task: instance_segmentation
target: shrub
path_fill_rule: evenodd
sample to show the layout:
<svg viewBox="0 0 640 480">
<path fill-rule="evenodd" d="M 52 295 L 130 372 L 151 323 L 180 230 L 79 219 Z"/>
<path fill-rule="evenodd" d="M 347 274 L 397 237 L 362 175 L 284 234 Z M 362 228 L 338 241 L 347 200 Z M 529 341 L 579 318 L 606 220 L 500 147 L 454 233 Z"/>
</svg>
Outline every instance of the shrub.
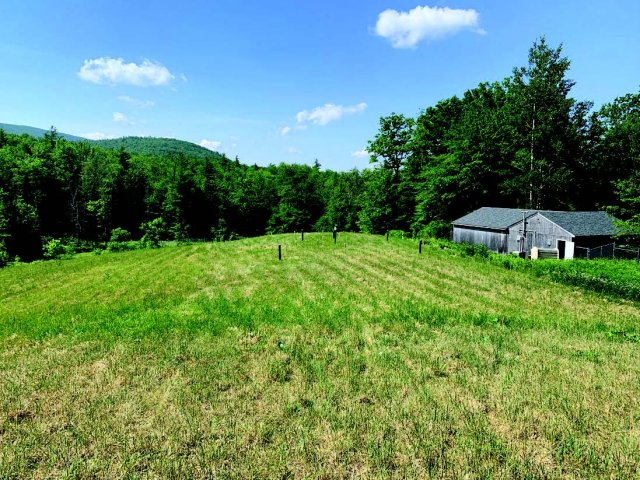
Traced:
<svg viewBox="0 0 640 480">
<path fill-rule="evenodd" d="M 63 257 L 68 253 L 73 253 L 67 251 L 67 248 L 63 242 L 59 239 L 50 239 L 44 243 L 43 248 L 43 254 L 44 258 L 49 259 L 58 259 Z"/>
<path fill-rule="evenodd" d="M 166 236 L 167 230 L 166 224 L 162 218 L 158 218 L 142 224 L 140 228 L 143 233 L 142 242 L 145 246 L 156 248 L 160 247 L 160 241 Z"/>
<path fill-rule="evenodd" d="M 4 242 L 0 242 L 0 268 L 1 268 L 5 266 L 9 263 L 10 259 L 9 255 L 6 249 Z"/>
<path fill-rule="evenodd" d="M 140 249 L 145 245 L 140 242 L 136 241 L 124 241 L 118 242 L 110 241 L 107 245 L 107 250 L 113 252 L 119 252 Z"/>
<path fill-rule="evenodd" d="M 442 221 L 432 221 L 427 225 L 419 230 L 415 235 L 419 238 L 428 238 L 449 239 L 451 236 L 451 227 L 450 223 Z"/>
<path fill-rule="evenodd" d="M 410 234 L 407 233 L 402 230 L 389 230 L 388 234 L 390 239 L 391 238 L 401 238 L 401 239 L 410 237 Z"/>
<path fill-rule="evenodd" d="M 120 228 L 114 228 L 111 232 L 110 242 L 126 242 L 131 240 L 132 238 L 130 232 L 129 233 L 126 229 Z"/>
</svg>

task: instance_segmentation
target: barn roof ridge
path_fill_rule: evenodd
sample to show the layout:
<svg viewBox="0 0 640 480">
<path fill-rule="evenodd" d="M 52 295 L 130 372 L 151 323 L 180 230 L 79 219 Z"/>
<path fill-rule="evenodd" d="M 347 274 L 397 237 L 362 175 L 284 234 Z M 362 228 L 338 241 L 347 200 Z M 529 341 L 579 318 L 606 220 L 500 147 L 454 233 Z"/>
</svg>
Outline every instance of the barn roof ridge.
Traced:
<svg viewBox="0 0 640 480">
<path fill-rule="evenodd" d="M 493 230 L 505 230 L 522 220 L 522 214 L 526 212 L 526 218 L 539 214 L 575 236 L 610 236 L 615 234 L 616 230 L 613 217 L 604 211 L 574 211 L 522 209 L 499 207 L 481 207 L 450 223 L 456 226 L 483 228 Z"/>
</svg>

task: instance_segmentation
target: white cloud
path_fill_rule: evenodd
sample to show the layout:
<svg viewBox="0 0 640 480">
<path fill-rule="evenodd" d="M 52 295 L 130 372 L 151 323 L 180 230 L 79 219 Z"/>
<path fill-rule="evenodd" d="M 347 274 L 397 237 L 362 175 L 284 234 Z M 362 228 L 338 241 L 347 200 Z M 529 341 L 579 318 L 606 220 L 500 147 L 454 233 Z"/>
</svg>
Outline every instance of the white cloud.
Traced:
<svg viewBox="0 0 640 480">
<path fill-rule="evenodd" d="M 298 126 L 310 123 L 315 125 L 324 126 L 331 122 L 336 121 L 347 115 L 352 115 L 363 111 L 367 108 L 367 104 L 363 102 L 356 105 L 345 107 L 341 105 L 337 105 L 328 103 L 323 106 L 317 107 L 310 111 L 306 110 L 297 113 L 296 118 Z"/>
<path fill-rule="evenodd" d="M 280 134 L 284 136 L 291 132 L 292 130 L 292 128 L 288 126 L 284 126 L 280 131 Z"/>
<path fill-rule="evenodd" d="M 370 155 L 368 151 L 365 149 L 361 149 L 363 150 L 360 150 L 352 152 L 351 156 L 353 157 L 360 158 L 364 158 L 369 156 Z"/>
<path fill-rule="evenodd" d="M 101 140 L 117 138 L 116 136 L 108 134 L 106 134 L 102 132 L 93 132 L 91 133 L 86 133 L 81 135 L 81 137 L 91 140 Z"/>
<path fill-rule="evenodd" d="M 217 151 L 222 144 L 222 142 L 220 141 L 208 140 L 204 139 L 198 144 L 201 146 L 205 148 L 213 151 Z"/>
<path fill-rule="evenodd" d="M 467 10 L 424 6 L 418 6 L 407 12 L 401 12 L 391 9 L 386 10 L 379 14 L 375 29 L 377 35 L 389 39 L 394 48 L 414 48 L 423 39 L 434 40 L 453 34 L 465 29 L 480 34 L 486 33 L 479 25 L 479 13 L 471 8 Z"/>
<path fill-rule="evenodd" d="M 148 60 L 144 60 L 141 64 L 131 63 L 127 63 L 121 58 L 100 57 L 95 59 L 85 60 L 83 65 L 77 75 L 84 81 L 99 84 L 108 84 L 112 85 L 121 84 L 125 84 L 139 86 L 159 86 L 168 85 L 175 77 L 166 67 L 159 63 Z"/>
<path fill-rule="evenodd" d="M 117 99 L 125 103 L 127 103 L 137 108 L 142 109 L 151 108 L 155 106 L 155 102 L 151 100 L 144 101 L 139 99 L 128 96 L 119 96 Z"/>
<path fill-rule="evenodd" d="M 299 154 L 302 152 L 296 148 L 292 146 L 289 146 L 287 150 L 289 154 Z"/>
<path fill-rule="evenodd" d="M 112 116 L 112 120 L 115 122 L 119 123 L 132 124 L 132 123 L 123 113 L 119 112 L 114 112 Z"/>
</svg>

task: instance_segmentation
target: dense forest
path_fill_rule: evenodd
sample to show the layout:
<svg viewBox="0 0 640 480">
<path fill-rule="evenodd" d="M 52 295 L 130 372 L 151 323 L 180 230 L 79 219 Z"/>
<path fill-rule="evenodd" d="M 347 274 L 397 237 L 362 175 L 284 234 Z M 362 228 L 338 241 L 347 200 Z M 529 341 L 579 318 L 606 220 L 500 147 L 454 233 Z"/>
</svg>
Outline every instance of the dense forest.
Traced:
<svg viewBox="0 0 640 480">
<path fill-rule="evenodd" d="M 43 248 L 53 240 L 83 250 L 107 244 L 116 232 L 119 238 L 145 239 L 153 244 L 162 239 L 226 239 L 280 232 L 338 229 L 376 233 L 399 229 L 414 235 L 448 235 L 450 221 L 482 205 L 535 209 L 606 209 L 624 221 L 631 234 L 640 232 L 640 92 L 619 97 L 595 111 L 591 102 L 574 100 L 570 95 L 574 82 L 566 77 L 571 61 L 562 55 L 562 47 L 551 48 L 543 37 L 530 48 L 527 66 L 517 68 L 501 82 L 483 83 L 459 96 L 445 99 L 421 111 L 415 119 L 393 113 L 380 119 L 379 129 L 368 145 L 372 168 L 340 172 L 322 170 L 318 162 L 313 166 L 280 164 L 267 167 L 249 166 L 215 153 L 203 154 L 199 149 L 135 149 L 136 139 L 105 144 L 69 141 L 59 136 L 53 128 L 41 138 L 0 132 L 0 265 L 18 259 L 31 260 L 43 257 Z"/>
</svg>

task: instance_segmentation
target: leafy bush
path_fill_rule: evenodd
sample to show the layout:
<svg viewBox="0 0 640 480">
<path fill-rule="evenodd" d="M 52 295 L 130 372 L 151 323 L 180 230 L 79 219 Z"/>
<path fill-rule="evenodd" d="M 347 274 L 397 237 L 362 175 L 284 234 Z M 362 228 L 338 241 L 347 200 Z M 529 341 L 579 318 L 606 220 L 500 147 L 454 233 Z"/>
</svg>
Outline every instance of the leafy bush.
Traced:
<svg viewBox="0 0 640 480">
<path fill-rule="evenodd" d="M 483 244 L 462 244 L 464 253 L 468 256 L 474 256 L 484 258 L 489 258 L 490 252 L 487 246 Z"/>
<path fill-rule="evenodd" d="M 9 263 L 10 259 L 9 255 L 4 244 L 4 242 L 0 242 L 0 268 L 4 267 L 5 266 Z"/>
<path fill-rule="evenodd" d="M 132 238 L 130 232 L 129 233 L 126 229 L 120 228 L 114 228 L 111 232 L 110 242 L 126 242 L 131 240 Z"/>
<path fill-rule="evenodd" d="M 143 233 L 142 242 L 145 246 L 156 248 L 160 247 L 160 241 L 167 235 L 167 228 L 166 224 L 162 218 L 158 218 L 142 224 L 140 228 Z"/>
<path fill-rule="evenodd" d="M 73 254 L 73 248 L 66 245 L 62 240 L 58 239 L 50 239 L 44 243 L 43 248 L 43 254 L 44 258 L 49 259 L 58 259 L 68 254 Z"/>
<path fill-rule="evenodd" d="M 113 252 L 119 252 L 139 249 L 145 246 L 142 242 L 134 241 L 119 241 L 121 242 L 110 241 L 107 245 L 107 250 Z"/>
<path fill-rule="evenodd" d="M 126 229 L 120 228 L 114 228 L 111 233 L 110 241 L 107 244 L 107 250 L 113 252 L 119 252 L 138 249 L 143 247 L 142 242 L 133 241 L 130 233 Z"/>
<path fill-rule="evenodd" d="M 449 239 L 451 236 L 451 224 L 447 222 L 441 221 L 433 221 L 429 223 L 429 224 L 417 231 L 416 236 L 419 238 L 430 238 Z"/>
<path fill-rule="evenodd" d="M 391 238 L 409 238 L 410 236 L 411 235 L 401 230 L 389 230 L 388 234 L 390 239 Z"/>
</svg>

